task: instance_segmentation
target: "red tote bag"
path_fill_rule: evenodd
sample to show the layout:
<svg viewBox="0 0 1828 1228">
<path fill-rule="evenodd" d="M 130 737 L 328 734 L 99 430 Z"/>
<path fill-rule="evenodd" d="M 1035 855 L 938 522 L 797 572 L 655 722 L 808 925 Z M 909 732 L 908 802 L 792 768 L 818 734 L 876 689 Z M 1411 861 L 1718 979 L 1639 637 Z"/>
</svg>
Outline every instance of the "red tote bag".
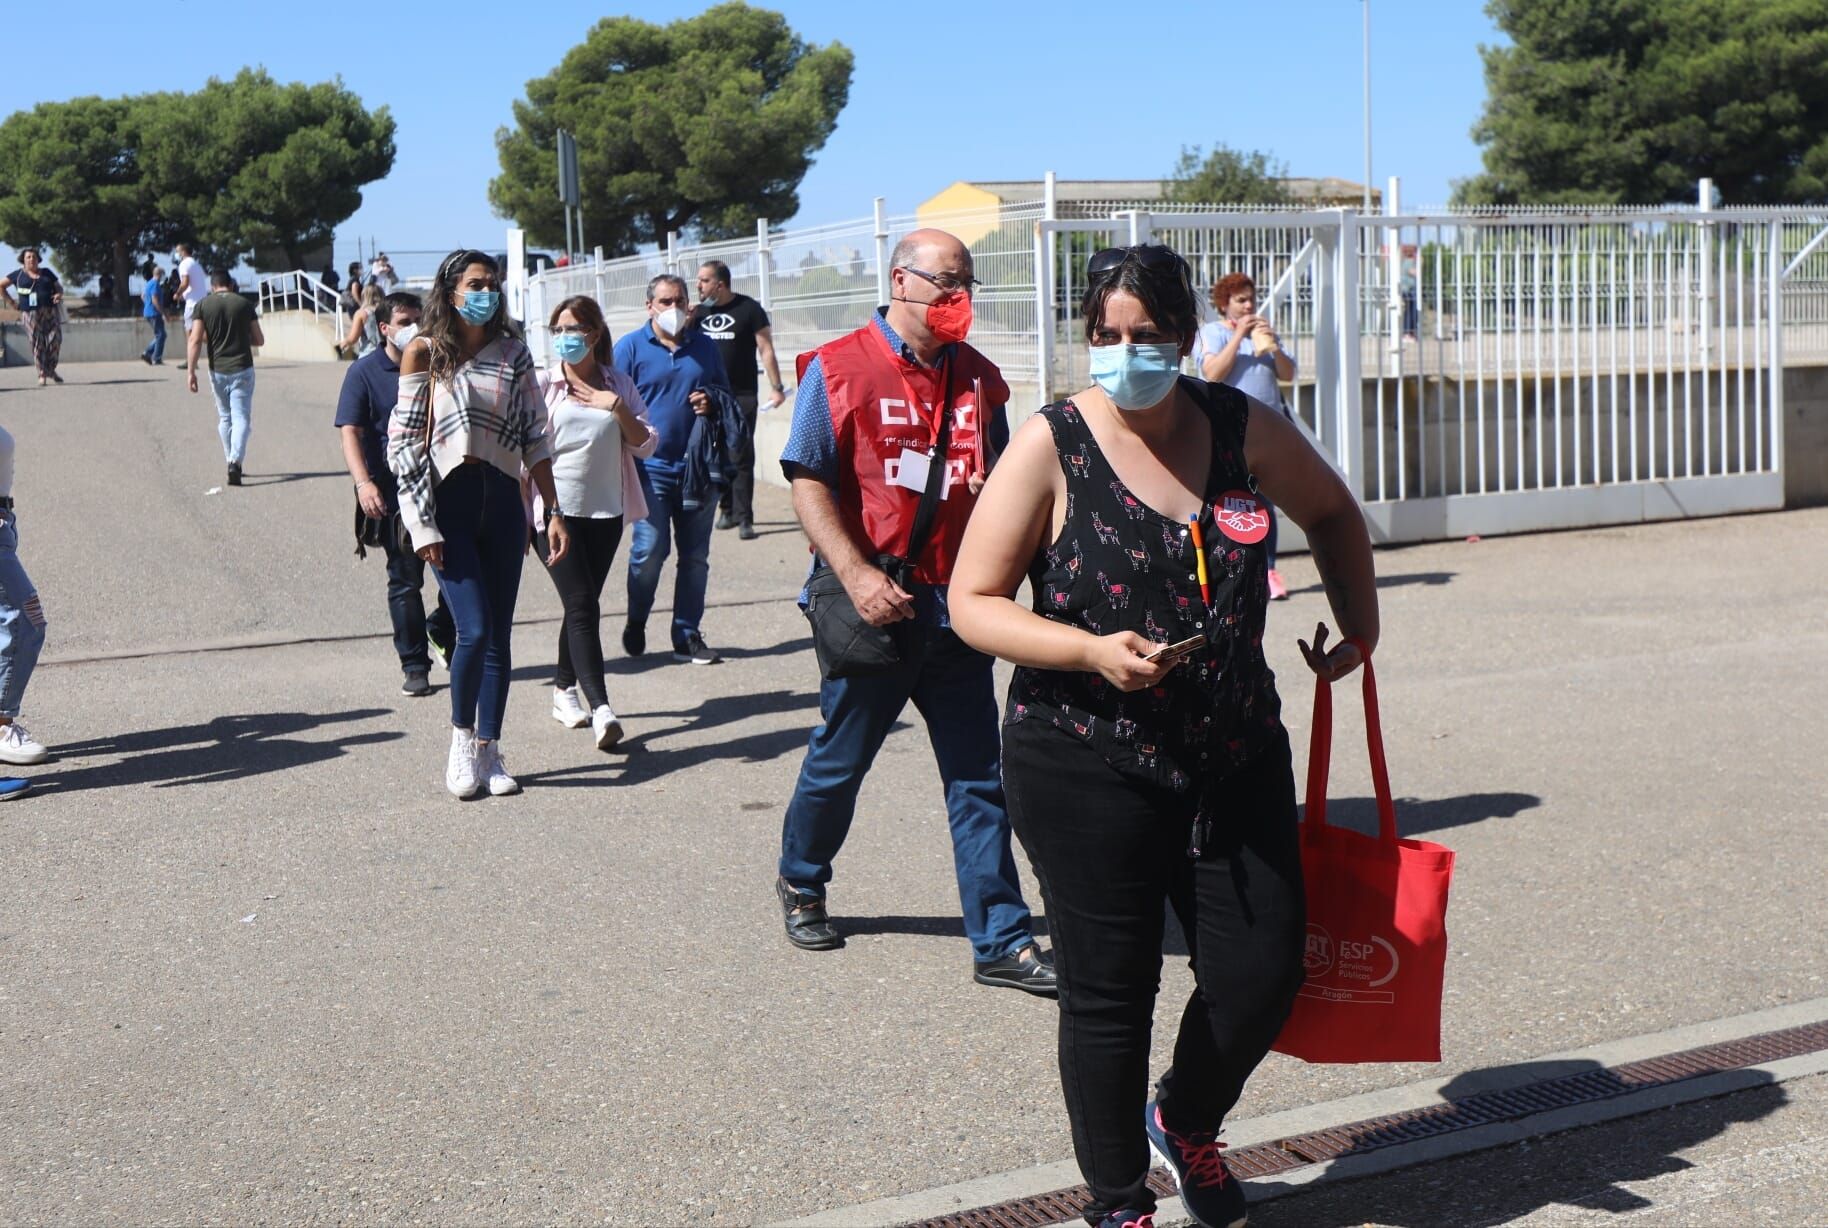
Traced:
<svg viewBox="0 0 1828 1228">
<path fill-rule="evenodd" d="M 1385 760 L 1373 668 L 1368 653 L 1362 668 L 1367 734 L 1378 816 L 1376 837 L 1326 824 L 1326 795 L 1332 737 L 1331 685 L 1317 678 L 1304 820 L 1301 825 L 1302 859 L 1307 898 L 1306 982 L 1273 1049 L 1313 1063 L 1439 1062 L 1440 1024 L 1447 939 L 1444 921 L 1455 854 L 1439 843 L 1399 838 Z"/>
</svg>

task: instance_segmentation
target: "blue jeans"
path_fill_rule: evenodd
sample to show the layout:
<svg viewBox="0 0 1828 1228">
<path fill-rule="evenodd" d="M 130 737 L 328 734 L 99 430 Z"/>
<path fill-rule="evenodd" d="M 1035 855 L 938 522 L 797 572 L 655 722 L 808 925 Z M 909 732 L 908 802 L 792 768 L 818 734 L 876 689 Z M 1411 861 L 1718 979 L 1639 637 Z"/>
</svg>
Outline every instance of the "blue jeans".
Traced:
<svg viewBox="0 0 1828 1228">
<path fill-rule="evenodd" d="M 435 633 L 441 642 L 454 646 L 455 638 L 452 617 L 441 593 L 435 609 L 428 619 L 422 598 L 425 564 L 410 548 L 403 548 L 394 530 L 395 520 L 389 517 L 383 543 L 388 580 L 387 593 L 395 649 L 404 671 L 429 671 L 431 662 L 427 631 Z"/>
<path fill-rule="evenodd" d="M 211 372 L 210 379 L 219 416 L 219 431 L 226 459 L 231 464 L 240 465 L 244 459 L 251 426 L 251 404 L 255 382 L 255 370 L 251 368 L 226 374 Z"/>
<path fill-rule="evenodd" d="M 639 465 L 642 487 L 648 506 L 648 516 L 633 527 L 628 574 L 628 623 L 644 627 L 655 601 L 662 567 L 676 543 L 678 552 L 670 639 L 675 650 L 684 647 L 687 635 L 700 633 L 708 581 L 710 544 L 717 511 L 715 498 L 688 512 L 680 505 L 680 485 L 685 465 L 649 459 Z"/>
<path fill-rule="evenodd" d="M 162 363 L 167 337 L 166 323 L 162 314 L 146 317 L 153 333 L 152 340 L 143 352 L 152 363 Z"/>
<path fill-rule="evenodd" d="M 435 572 L 456 627 L 456 643 L 450 658 L 452 725 L 473 730 L 480 740 L 499 739 L 509 690 L 511 666 L 510 640 L 524 553 L 528 543 L 528 525 L 518 482 L 490 464 L 464 463 L 436 486 L 436 523 L 444 538 L 442 567 Z"/>
<path fill-rule="evenodd" d="M 836 856 L 852 824 L 859 788 L 892 725 L 910 699 L 925 720 L 944 787 L 965 929 L 978 963 L 999 959 L 1032 941 L 1031 914 L 1023 899 L 1011 847 L 1011 830 L 1000 776 L 998 715 L 990 657 L 969 648 L 949 629 L 925 620 L 902 625 L 902 663 L 889 673 L 821 682 L 820 705 L 824 724 L 814 730 L 784 822 L 779 873 L 794 889 L 822 897 Z"/>
<path fill-rule="evenodd" d="M 47 622 L 38 595 L 17 556 L 17 517 L 9 510 L 0 510 L 0 716 L 11 718 L 19 715 L 23 694 L 34 670 L 45 639 Z"/>
</svg>

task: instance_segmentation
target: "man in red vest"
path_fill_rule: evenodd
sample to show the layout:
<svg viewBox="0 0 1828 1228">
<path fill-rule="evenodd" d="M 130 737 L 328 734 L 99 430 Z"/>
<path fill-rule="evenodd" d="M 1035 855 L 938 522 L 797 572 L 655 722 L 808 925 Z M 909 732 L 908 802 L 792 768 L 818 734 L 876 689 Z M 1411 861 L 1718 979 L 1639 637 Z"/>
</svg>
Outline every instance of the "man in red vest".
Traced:
<svg viewBox="0 0 1828 1228">
<path fill-rule="evenodd" d="M 820 348 L 801 369 L 789 442 L 782 459 L 797 514 L 819 558 L 834 570 L 860 615 L 873 626 L 894 626 L 900 661 L 885 672 L 821 681 L 821 726 L 814 731 L 785 820 L 777 884 L 788 939 L 802 949 L 823 950 L 843 945 L 824 905 L 833 862 L 851 825 L 860 786 L 891 726 L 911 699 L 926 721 L 944 785 L 966 934 L 973 946 L 975 981 L 1042 994 L 1055 993 L 1055 972 L 1032 936 L 1031 918 L 1018 881 L 1000 778 L 998 717 L 990 658 L 966 646 L 950 629 L 945 599 L 951 568 L 984 475 L 986 455 L 1007 439 L 1007 387 L 994 364 L 964 342 L 972 317 L 973 257 L 956 237 L 934 229 L 911 232 L 893 249 L 890 303 L 863 327 Z M 904 556 L 932 465 L 945 466 L 933 528 L 904 588 L 876 564 L 880 556 Z M 941 413 L 951 415 L 945 455 L 937 458 Z"/>
</svg>

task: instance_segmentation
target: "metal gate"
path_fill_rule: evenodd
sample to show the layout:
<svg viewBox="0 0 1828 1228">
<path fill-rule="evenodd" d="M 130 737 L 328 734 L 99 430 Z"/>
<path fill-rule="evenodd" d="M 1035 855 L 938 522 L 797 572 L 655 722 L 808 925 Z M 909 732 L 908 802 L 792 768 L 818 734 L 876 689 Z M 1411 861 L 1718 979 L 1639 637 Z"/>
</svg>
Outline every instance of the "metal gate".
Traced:
<svg viewBox="0 0 1828 1228">
<path fill-rule="evenodd" d="M 1370 218 L 1344 209 L 1309 212 L 1122 213 L 1100 220 L 1039 222 L 1035 229 L 1038 316 L 1037 365 L 1055 392 L 1089 383 L 1077 310 L 1086 256 L 1111 242 L 1164 242 L 1187 257 L 1205 286 L 1233 269 L 1249 272 L 1301 372 L 1285 394 L 1290 408 L 1360 498 L 1377 541 L 1400 542 L 1759 510 L 1782 506 L 1783 218 L 1767 211 L 1534 212 L 1493 217 L 1391 213 Z M 1820 237 L 1789 263 L 1793 269 L 1820 244 Z"/>
</svg>

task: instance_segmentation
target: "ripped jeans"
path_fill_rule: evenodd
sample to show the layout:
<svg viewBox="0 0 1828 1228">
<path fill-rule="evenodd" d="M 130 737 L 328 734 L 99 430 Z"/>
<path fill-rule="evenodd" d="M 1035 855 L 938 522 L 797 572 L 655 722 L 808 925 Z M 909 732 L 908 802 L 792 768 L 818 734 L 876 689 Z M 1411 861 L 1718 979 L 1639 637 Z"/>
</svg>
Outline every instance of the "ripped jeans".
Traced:
<svg viewBox="0 0 1828 1228">
<path fill-rule="evenodd" d="M 18 537 L 16 515 L 9 510 L 0 510 L 0 717 L 18 717 L 24 691 L 36 666 L 45 639 L 46 621 L 38 595 L 17 556 Z"/>
</svg>

